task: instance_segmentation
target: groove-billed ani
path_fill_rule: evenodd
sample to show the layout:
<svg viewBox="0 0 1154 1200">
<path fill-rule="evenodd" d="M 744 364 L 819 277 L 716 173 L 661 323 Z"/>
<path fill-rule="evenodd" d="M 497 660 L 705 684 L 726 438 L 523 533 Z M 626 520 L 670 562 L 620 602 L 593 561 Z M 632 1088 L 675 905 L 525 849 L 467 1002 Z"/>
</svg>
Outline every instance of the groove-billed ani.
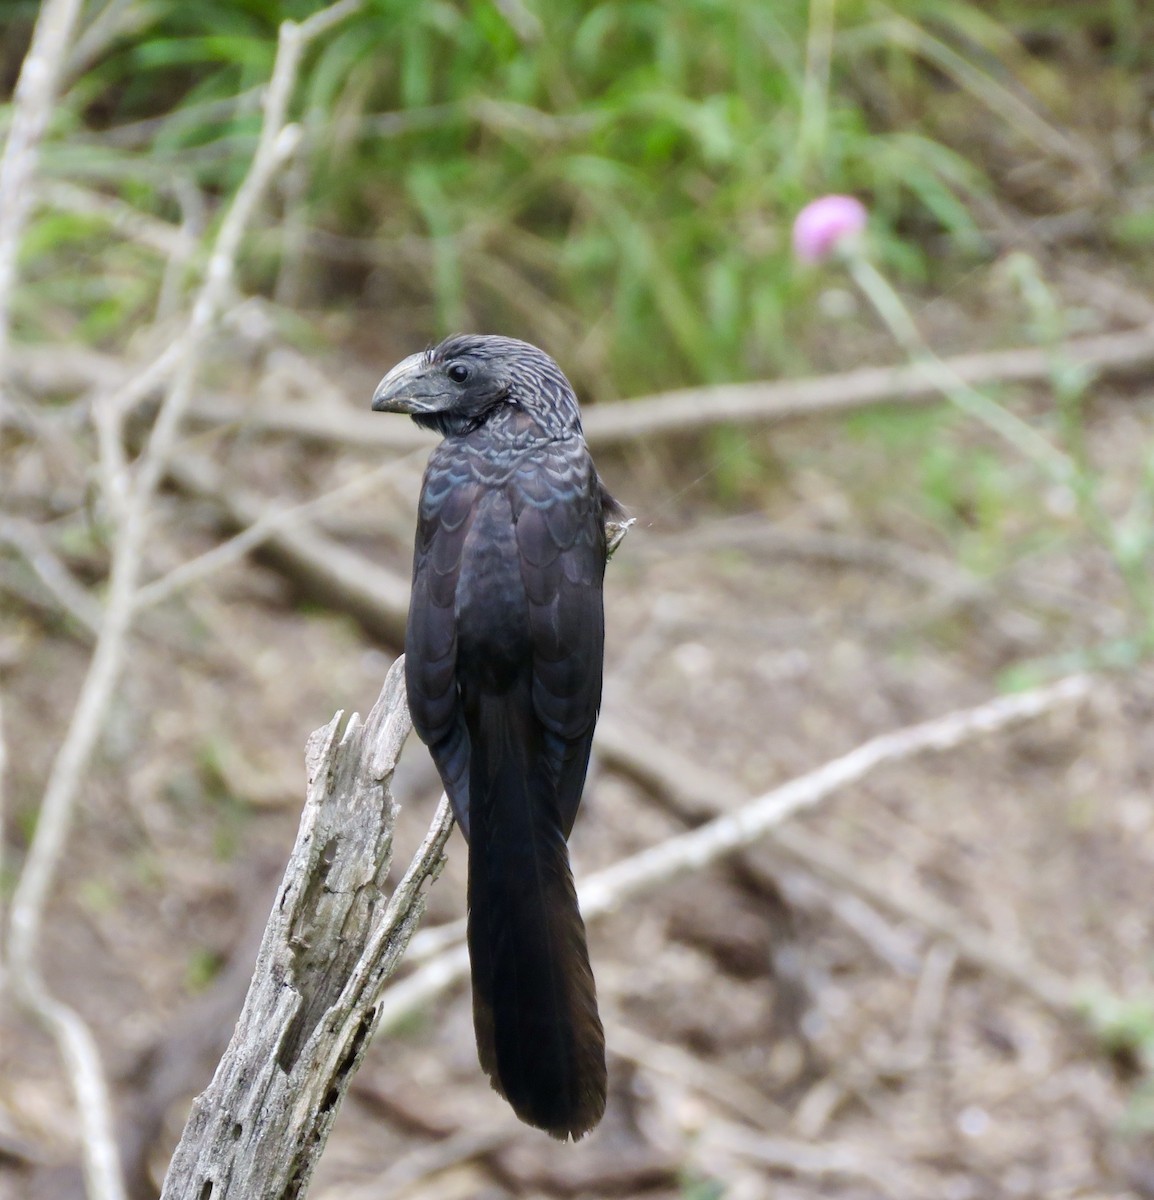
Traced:
<svg viewBox="0 0 1154 1200">
<path fill-rule="evenodd" d="M 575 393 L 554 361 L 539 349 L 508 337 L 452 336 L 432 350 L 406 358 L 384 377 L 373 398 L 373 410 L 405 413 L 445 436 L 427 465 L 420 501 L 406 645 L 406 682 L 414 727 L 431 752 L 469 847 L 468 905 L 475 1029 L 481 1066 L 521 1119 L 559 1138 L 580 1137 L 600 1121 L 607 1096 L 604 1039 L 566 845 L 581 798 L 602 688 L 605 519 L 620 511 L 602 485 L 584 442 Z"/>
</svg>

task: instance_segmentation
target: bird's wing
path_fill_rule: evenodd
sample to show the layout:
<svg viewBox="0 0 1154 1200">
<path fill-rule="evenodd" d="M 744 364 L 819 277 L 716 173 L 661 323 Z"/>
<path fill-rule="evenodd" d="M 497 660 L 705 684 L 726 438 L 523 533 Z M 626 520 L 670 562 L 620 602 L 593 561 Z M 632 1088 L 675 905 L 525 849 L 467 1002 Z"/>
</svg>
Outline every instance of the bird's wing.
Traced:
<svg viewBox="0 0 1154 1200">
<path fill-rule="evenodd" d="M 456 818 L 468 838 L 468 803 L 469 741 L 456 685 L 457 638 L 455 600 L 464 549 L 481 488 L 466 460 L 438 449 L 430 458 L 422 488 L 415 545 L 412 589 L 406 636 L 406 681 L 409 707 L 418 735 L 429 748 L 450 799 Z"/>
<path fill-rule="evenodd" d="M 605 543 L 600 510 L 600 491 L 594 468 L 582 440 L 575 438 L 551 444 L 547 451 L 524 462 L 511 479 L 517 541 L 528 606 L 533 655 L 532 698 L 534 711 L 543 728 L 551 769 L 556 772 L 560 820 L 566 837 L 572 829 L 581 797 L 601 695 L 604 630 L 602 587 L 605 565 Z"/>
</svg>

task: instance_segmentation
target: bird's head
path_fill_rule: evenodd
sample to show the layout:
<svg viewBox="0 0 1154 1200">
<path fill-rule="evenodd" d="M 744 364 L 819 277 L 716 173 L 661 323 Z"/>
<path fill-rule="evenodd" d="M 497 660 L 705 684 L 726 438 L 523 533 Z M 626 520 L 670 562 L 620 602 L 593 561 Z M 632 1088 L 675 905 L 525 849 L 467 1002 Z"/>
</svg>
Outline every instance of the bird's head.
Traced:
<svg viewBox="0 0 1154 1200">
<path fill-rule="evenodd" d="M 418 425 L 436 429 L 446 436 L 467 433 L 496 419 L 516 421 L 519 413 L 536 425 L 543 436 L 558 437 L 581 431 L 577 402 L 573 389 L 553 359 L 533 345 L 510 338 L 490 335 L 453 335 L 428 351 L 408 356 L 389 371 L 375 390 L 372 403 L 373 411 L 409 413 Z"/>
</svg>

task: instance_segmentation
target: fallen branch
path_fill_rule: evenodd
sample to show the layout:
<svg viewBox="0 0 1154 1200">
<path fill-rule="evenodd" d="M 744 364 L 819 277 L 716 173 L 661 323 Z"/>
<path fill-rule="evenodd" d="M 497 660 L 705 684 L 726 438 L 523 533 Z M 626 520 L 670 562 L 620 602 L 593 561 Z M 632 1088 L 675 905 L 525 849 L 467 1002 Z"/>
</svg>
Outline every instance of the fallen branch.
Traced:
<svg viewBox="0 0 1154 1200">
<path fill-rule="evenodd" d="M 590 406 L 582 415 L 587 439 L 595 448 L 622 445 L 661 435 L 692 433 L 721 424 L 775 424 L 826 415 L 840 415 L 883 404 L 934 403 L 941 395 L 936 380 L 919 365 L 866 367 L 820 377 L 698 387 Z M 348 404 L 243 405 L 225 395 L 200 394 L 188 416 L 200 426 L 236 426 L 265 433 L 377 452 L 382 449 L 402 451 L 435 446 L 435 436 L 408 423 L 383 421 L 368 410 L 368 397 L 351 397 Z M 37 347 L 15 347 L 11 355 L 13 373 L 29 390 L 55 392 L 85 391 L 97 379 L 107 387 L 124 378 L 123 364 L 97 352 L 44 350 Z M 1123 378 L 1147 374 L 1154 365 L 1154 328 L 1145 328 L 1064 341 L 1064 358 L 1100 377 Z M 1048 384 L 1053 374 L 1046 350 L 1024 347 L 1004 351 L 968 353 L 942 359 L 948 369 L 970 386 Z M 170 365 L 166 361 L 132 393 L 135 403 L 157 385 Z"/>
<path fill-rule="evenodd" d="M 969 961 L 1027 992 L 1054 1013 L 1066 1018 L 1080 1011 L 1081 989 L 1025 954 L 959 919 L 951 908 L 924 890 L 889 878 L 878 878 L 834 844 L 793 824 L 770 830 L 775 845 L 812 870 L 897 915 L 947 940 Z M 748 799 L 737 783 L 713 772 L 624 723 L 603 720 L 596 744 L 604 762 L 647 788 L 672 798 L 674 807 L 683 818 L 701 820 L 707 814 L 762 804 Z M 1053 707 L 1087 695 L 1091 683 L 1086 676 L 1073 676 L 1048 687 L 992 701 L 985 705 L 865 742 L 853 756 L 883 740 L 898 748 L 900 759 L 911 756 L 904 739 L 916 733 L 915 743 L 945 722 L 976 716 L 1012 701 L 1026 701 L 1028 710 L 996 718 L 1001 722 L 1032 719 Z M 985 732 L 979 725 L 966 738 Z M 796 783 L 815 778 L 807 775 Z"/>
<path fill-rule="evenodd" d="M 54 552 L 37 527 L 28 522 L 0 514 L 0 544 L 6 544 L 16 550 L 59 606 L 82 630 L 95 637 L 99 632 L 101 613 L 100 605 Z"/>
<path fill-rule="evenodd" d="M 717 1155 L 748 1160 L 772 1171 L 812 1180 L 841 1179 L 864 1183 L 888 1196 L 905 1197 L 925 1193 L 925 1181 L 917 1177 L 907 1168 L 886 1158 L 875 1149 L 868 1150 L 851 1144 L 841 1144 L 824 1139 L 818 1144 L 790 1138 L 774 1137 L 721 1120 L 711 1120 L 703 1130 L 697 1153 L 709 1160 Z M 725 1171 L 722 1178 L 732 1177 L 732 1171 Z"/>
<path fill-rule="evenodd" d="M 982 704 L 870 739 L 850 752 L 691 831 L 669 839 L 589 877 L 579 889 L 580 905 L 586 919 L 619 909 L 628 899 L 682 876 L 685 872 L 700 870 L 770 833 L 787 820 L 882 767 L 933 751 L 942 752 L 1040 716 L 1064 704 L 1077 702 L 1090 694 L 1091 678 L 1078 674 L 1027 692 L 999 697 Z M 466 975 L 469 963 L 465 947 L 458 946 L 439 954 L 385 992 L 379 1009 L 381 1028 L 391 1028 Z M 1078 1001 L 1073 987 L 1048 973 L 1032 981 L 1015 973 L 1014 978 L 1044 1003 L 1068 1016 Z M 594 743 L 607 758 L 612 754 L 600 729 Z"/>
<path fill-rule="evenodd" d="M 411 456 L 389 461 L 359 474 L 345 483 L 297 504 L 266 504 L 255 496 L 241 492 L 230 493 L 220 485 L 218 472 L 210 461 L 187 459 L 169 473 L 178 477 L 187 490 L 210 495 L 225 507 L 231 522 L 240 528 L 235 535 L 199 556 L 181 564 L 140 590 L 135 598 L 138 610 L 165 601 L 179 591 L 242 559 L 288 529 L 288 545 L 292 544 L 292 528 L 345 503 L 411 463 Z M 5 537 L 5 527 L 0 519 L 0 541 Z M 404 582 L 397 580 L 398 593 Z"/>
<path fill-rule="evenodd" d="M 663 435 L 694 433 L 721 424 L 773 424 L 819 416 L 838 415 L 882 404 L 922 403 L 940 398 L 939 384 L 933 374 L 920 365 L 866 368 L 814 378 L 699 387 L 588 407 L 582 415 L 586 438 L 593 447 L 621 445 Z M 356 409 L 299 405 L 244 407 L 219 399 L 198 403 L 190 416 L 199 422 L 215 425 L 232 423 L 310 441 L 333 442 L 374 451 L 385 447 L 400 450 L 433 445 L 433 437 L 406 423 L 381 421 L 368 410 L 367 397 Z M 1069 362 L 1104 376 L 1121 377 L 1148 372 L 1154 365 L 1154 329 L 1142 329 L 1064 341 L 1063 354 Z M 972 386 L 1047 383 L 1052 377 L 1052 364 L 1046 350 L 1031 348 L 965 354 L 942 360 L 954 374 Z"/>
<path fill-rule="evenodd" d="M 402 659 L 391 668 L 379 699 L 363 725 L 355 714 L 342 730 L 341 713 L 309 739 L 307 752 L 309 793 L 297 838 L 264 935 L 250 987 L 231 1042 L 207 1090 L 196 1101 L 166 1176 L 162 1200 L 291 1200 L 304 1195 L 337 1113 L 380 1017 L 377 1001 L 382 985 L 396 968 L 425 906 L 424 888 L 440 871 L 453 817 L 444 799 L 418 853 L 386 904 L 385 887 L 391 859 L 395 806 L 387 787 L 411 726 L 405 702 Z"/>
<path fill-rule="evenodd" d="M 607 1040 L 614 1053 L 672 1081 L 676 1087 L 692 1089 L 739 1116 L 756 1129 L 763 1128 L 771 1116 L 787 1119 L 788 1113 L 761 1089 L 748 1083 L 736 1073 L 727 1070 L 723 1064 L 697 1056 L 676 1043 L 651 1037 L 636 1028 L 611 1018 L 606 1023 Z"/>
<path fill-rule="evenodd" d="M 588 879 L 581 906 L 588 917 L 616 906 L 629 894 L 655 886 L 679 870 L 699 868 L 776 828 L 796 810 L 816 803 L 883 764 L 960 743 L 1088 694 L 1090 681 L 1076 675 L 1049 687 L 993 700 L 987 704 L 874 739 L 849 754 L 752 802 L 732 784 L 627 725 L 604 718 L 598 728 L 594 744 L 606 762 L 659 791 L 680 797 L 700 815 L 702 802 L 724 800 L 735 812 Z M 1026 989 L 1050 1009 L 1067 1015 L 1078 1007 L 1076 991 L 1061 978 L 956 920 L 948 908 L 926 895 L 899 897 L 889 887 L 868 887 L 851 863 L 835 861 L 837 851 L 811 839 L 802 831 L 791 829 L 777 831 L 775 839 L 798 859 L 947 938 L 970 958 Z M 268 543 L 294 578 L 311 591 L 347 608 L 369 628 L 398 641 L 403 634 L 408 592 L 403 580 L 306 527 L 275 533 Z M 420 932 L 408 960 L 425 964 L 386 992 L 384 1025 L 389 1026 L 467 974 L 468 956 L 460 943 L 465 923 Z M 173 466 L 182 484 L 223 503 L 240 525 L 260 520 L 265 505 L 251 497 L 241 501 L 208 476 L 196 459 Z"/>
<path fill-rule="evenodd" d="M 259 527 L 263 533 L 256 553 L 288 576 L 303 593 L 355 617 L 368 631 L 394 645 L 403 645 L 409 598 L 409 580 L 318 533 L 305 518 L 294 527 L 280 526 L 277 505 L 243 489 L 227 487 L 218 468 L 207 459 L 187 455 L 169 464 L 169 475 L 184 491 L 219 504 L 230 527 L 240 530 Z"/>
<path fill-rule="evenodd" d="M 383 1197 L 434 1195 L 440 1194 L 436 1188 L 423 1187 L 432 1177 L 469 1161 L 490 1158 L 498 1150 L 516 1137 L 517 1131 L 509 1120 L 498 1124 L 460 1129 L 429 1144 L 423 1144 L 403 1154 L 383 1170 L 368 1177 L 362 1182 L 341 1182 L 338 1193 L 340 1200 L 379 1200 Z"/>
</svg>

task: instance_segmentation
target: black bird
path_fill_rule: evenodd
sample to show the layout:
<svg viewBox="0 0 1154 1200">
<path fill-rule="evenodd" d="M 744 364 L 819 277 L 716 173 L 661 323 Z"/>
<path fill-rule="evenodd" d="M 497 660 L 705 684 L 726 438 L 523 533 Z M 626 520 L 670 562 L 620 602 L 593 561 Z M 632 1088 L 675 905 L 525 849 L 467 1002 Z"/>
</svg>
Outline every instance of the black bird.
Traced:
<svg viewBox="0 0 1154 1200">
<path fill-rule="evenodd" d="M 575 393 L 554 360 L 531 344 L 500 336 L 458 335 L 398 363 L 373 394 L 373 410 L 404 413 L 445 437 L 429 458 L 420 498 L 406 644 L 406 683 L 414 727 L 432 755 L 469 847 L 468 922 L 475 1028 L 480 1065 L 522 1120 L 561 1139 L 581 1137 L 599 1122 L 607 1098 L 604 1038 L 566 844 L 580 803 L 601 696 L 604 628 L 602 586 L 607 553 L 605 522 L 621 512 L 601 482 L 585 444 Z"/>
</svg>

